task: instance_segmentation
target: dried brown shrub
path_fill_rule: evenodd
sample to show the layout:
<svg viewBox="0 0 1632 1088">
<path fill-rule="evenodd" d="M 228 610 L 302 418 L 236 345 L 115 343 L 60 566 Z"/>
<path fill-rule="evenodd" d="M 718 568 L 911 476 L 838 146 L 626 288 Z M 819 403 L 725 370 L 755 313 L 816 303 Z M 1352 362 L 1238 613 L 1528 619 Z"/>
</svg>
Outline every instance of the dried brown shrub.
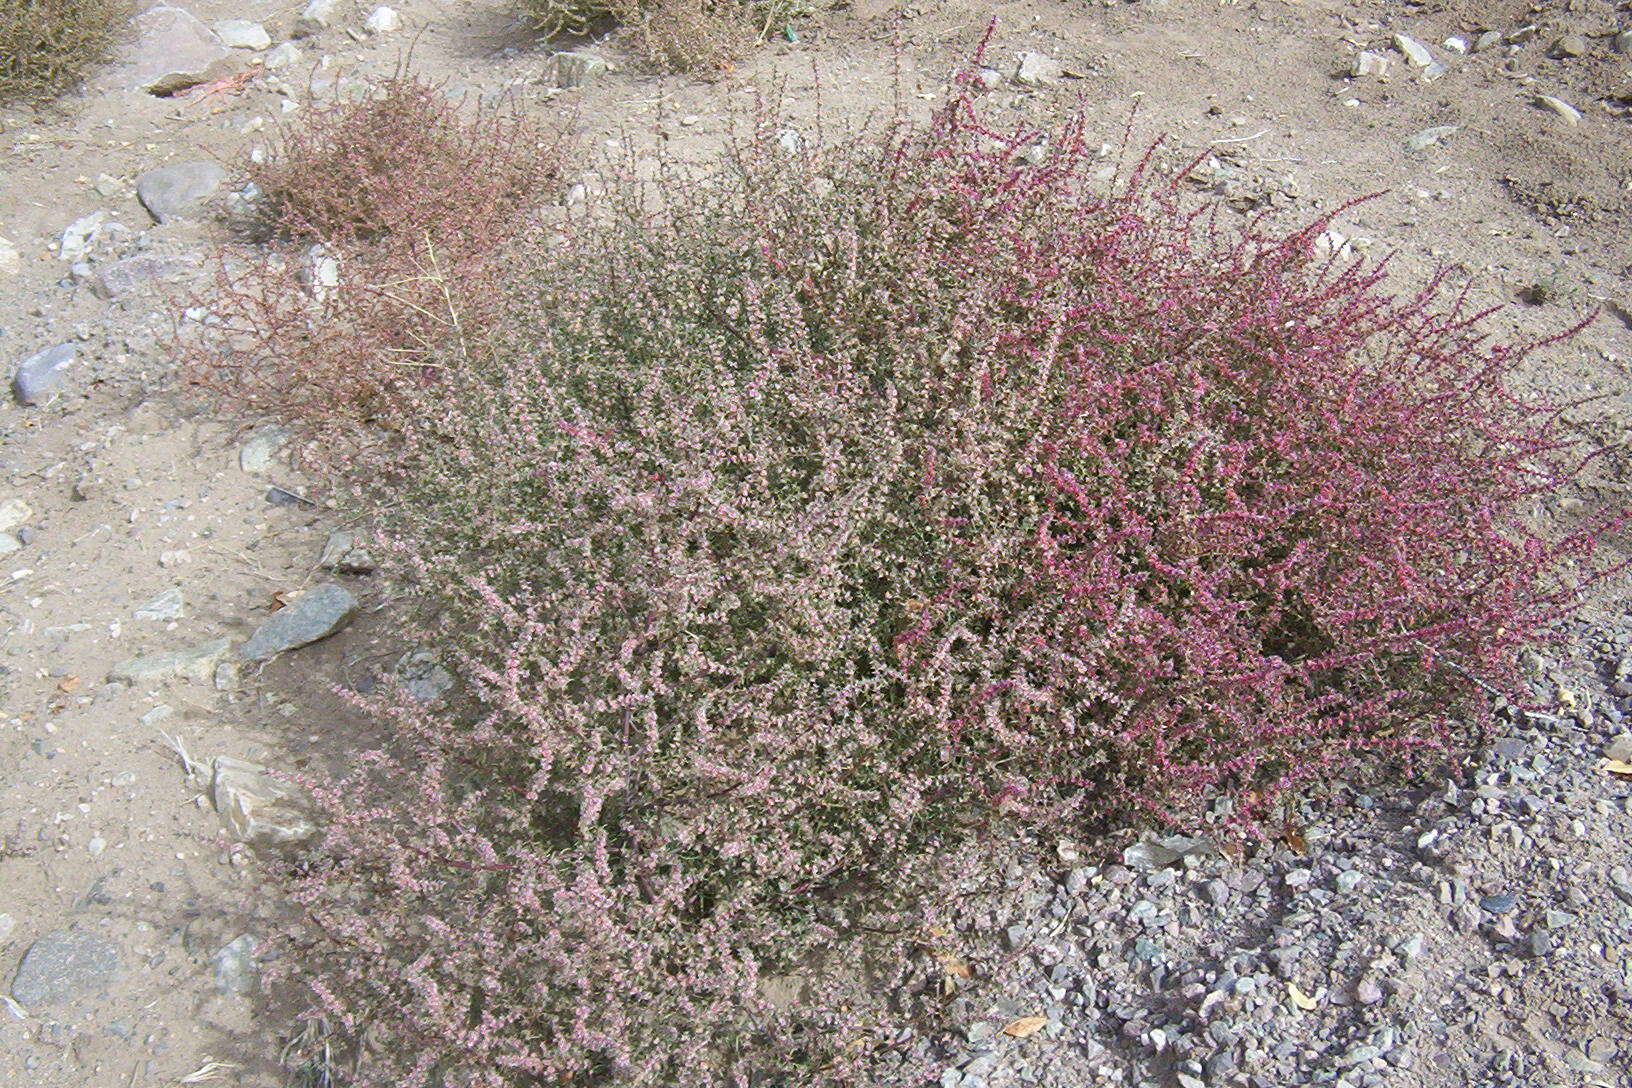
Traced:
<svg viewBox="0 0 1632 1088">
<path fill-rule="evenodd" d="M 13 101 L 44 102 L 76 85 L 90 67 L 107 59 L 110 49 L 130 16 L 130 4 L 124 0 L 0 0 L 0 103 Z"/>
<path fill-rule="evenodd" d="M 588 34 L 600 25 L 615 23 L 623 28 L 623 40 L 641 60 L 663 70 L 707 75 L 725 70 L 753 46 L 792 17 L 801 6 L 791 0 L 521 0 L 526 18 L 546 36 Z"/>
<path fill-rule="evenodd" d="M 472 339 L 490 325 L 502 298 L 500 252 L 524 227 L 526 216 L 549 193 L 559 173 L 562 137 L 523 115 L 512 103 L 460 106 L 445 99 L 437 87 L 400 72 L 365 97 L 305 113 L 283 133 L 268 160 L 244 169 L 256 209 L 248 227 L 265 246 L 247 255 L 224 252 L 208 294 L 188 299 L 179 336 L 193 378 L 254 409 L 323 422 L 370 418 L 395 389 L 430 382 L 473 350 Z"/>
<path fill-rule="evenodd" d="M 661 0 L 655 4 L 638 0 L 618 0 L 619 20 L 624 28 L 624 39 L 641 59 L 662 70 L 707 75 L 722 73 L 749 51 L 758 39 L 755 9 L 770 6 L 730 0 Z"/>
<path fill-rule="evenodd" d="M 511 105 L 479 104 L 467 111 L 443 96 L 440 87 L 401 73 L 379 84 L 374 94 L 310 112 L 281 133 L 277 148 L 264 162 L 247 164 L 247 177 L 264 194 L 262 219 L 267 233 L 345 247 L 429 231 L 442 244 L 488 237 L 556 175 L 555 139 Z"/>
<path fill-rule="evenodd" d="M 614 0 L 521 0 L 522 14 L 534 28 L 547 38 L 562 35 L 586 35 L 600 23 L 610 21 L 614 16 Z"/>
</svg>

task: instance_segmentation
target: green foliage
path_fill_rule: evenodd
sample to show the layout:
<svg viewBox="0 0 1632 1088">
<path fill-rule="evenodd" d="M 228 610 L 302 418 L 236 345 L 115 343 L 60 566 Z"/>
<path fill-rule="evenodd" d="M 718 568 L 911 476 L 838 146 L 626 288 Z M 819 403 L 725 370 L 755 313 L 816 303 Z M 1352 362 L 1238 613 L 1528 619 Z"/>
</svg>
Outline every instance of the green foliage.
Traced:
<svg viewBox="0 0 1632 1088">
<path fill-rule="evenodd" d="M 1562 262 L 1556 262 L 1546 270 L 1539 272 L 1535 278 L 1521 293 L 1526 302 L 1539 306 L 1560 302 L 1574 302 L 1580 293 L 1580 286 L 1569 279 Z"/>
</svg>

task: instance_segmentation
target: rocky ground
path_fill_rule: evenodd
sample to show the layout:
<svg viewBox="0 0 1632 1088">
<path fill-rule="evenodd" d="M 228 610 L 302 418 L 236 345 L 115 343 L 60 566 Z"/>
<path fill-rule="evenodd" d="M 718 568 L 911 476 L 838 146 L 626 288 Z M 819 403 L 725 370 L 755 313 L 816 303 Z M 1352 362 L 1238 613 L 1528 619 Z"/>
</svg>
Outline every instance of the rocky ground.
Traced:
<svg viewBox="0 0 1632 1088">
<path fill-rule="evenodd" d="M 1632 756 L 1632 732 L 1626 732 L 1632 628 L 1617 622 L 1579 628 L 1579 660 L 1536 663 L 1536 701 L 1564 703 L 1558 715 L 1512 710 L 1493 743 L 1459 775 L 1407 796 L 1372 795 L 1341 782 L 1296 832 L 1241 863 L 1220 856 L 1203 836 L 1134 842 L 1108 863 L 1091 864 L 1069 845 L 1058 864 L 1013 866 L 1009 890 L 1021 906 L 1004 918 L 969 919 L 1003 931 L 1022 983 L 998 1003 L 970 1002 L 965 1045 L 945 1050 L 944 1086 L 1030 1084 L 1333 1085 L 1625 1085 L 1632 1065 L 1632 781 L 1604 769 Z"/>
<path fill-rule="evenodd" d="M 406 671 L 432 699 L 452 678 L 395 631 L 392 586 L 379 583 L 297 469 L 298 442 L 181 389 L 165 345 L 173 304 L 229 236 L 233 168 L 287 118 L 393 71 L 412 43 L 412 66 L 459 92 L 510 92 L 529 109 L 578 120 L 587 150 L 567 181 L 594 200 L 594 152 L 629 141 L 706 155 L 753 89 L 781 84 L 794 111 L 842 123 L 888 110 L 897 72 L 907 106 L 927 109 L 994 13 L 992 102 L 1017 119 L 1084 102 L 1114 158 L 1132 116 L 1133 147 L 1165 131 L 1180 155 L 1203 154 L 1195 185 L 1242 212 L 1308 216 L 1381 189 L 1335 222 L 1331 245 L 1393 258 L 1406 283 L 1443 264 L 1508 338 L 1549 336 L 1603 306 L 1594 326 L 1534 356 L 1528 380 L 1537 392 L 1602 398 L 1571 415 L 1583 433 L 1612 447 L 1580 494 L 1552 512 L 1624 501 L 1632 321 L 1632 13 L 1609 2 L 1187 1 L 1104 5 L 1045 1 L 903 7 L 867 0 L 819 12 L 718 83 L 642 73 L 612 38 L 571 44 L 586 60 L 559 61 L 497 5 L 402 0 L 389 15 L 352 3 L 194 2 L 143 14 L 117 64 L 51 113 L 0 112 L 0 355 L 14 394 L 0 410 L 0 927 L 0 1084 L 71 1088 L 207 1083 L 276 1085 L 290 1010 L 267 1006 L 256 988 L 255 940 L 277 924 L 278 905 L 248 864 L 257 842 L 301 833 L 256 767 L 295 769 L 341 758 L 359 731 L 336 692 Z M 1632 784 L 1602 762 L 1632 759 L 1622 715 L 1632 712 L 1632 622 L 1621 587 L 1604 587 L 1568 642 L 1534 668 L 1537 701 L 1554 713 L 1509 713 L 1497 743 L 1456 775 L 1411 795 L 1368 795 L 1340 782 L 1290 839 L 1229 859 L 1199 841 L 1046 844 L 1015 860 L 1009 890 L 971 908 L 970 923 L 1003 934 L 1003 946 L 959 949 L 967 960 L 1004 959 L 1017 982 L 1000 1002 L 965 1000 L 963 1040 L 902 1040 L 934 1054 L 945 1085 L 1590 1085 L 1632 1087 Z"/>
</svg>

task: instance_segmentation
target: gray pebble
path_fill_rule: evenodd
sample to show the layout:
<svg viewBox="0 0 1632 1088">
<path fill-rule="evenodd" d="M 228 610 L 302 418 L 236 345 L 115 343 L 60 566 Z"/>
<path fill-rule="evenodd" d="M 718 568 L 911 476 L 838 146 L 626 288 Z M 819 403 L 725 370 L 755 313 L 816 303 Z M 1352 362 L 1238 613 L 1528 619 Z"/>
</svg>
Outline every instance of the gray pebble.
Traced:
<svg viewBox="0 0 1632 1088">
<path fill-rule="evenodd" d="M 1549 95 L 1537 95 L 1535 101 L 1538 106 L 1555 114 L 1564 120 L 1568 124 L 1573 126 L 1578 124 L 1581 119 L 1582 115 L 1574 106 L 1555 96 Z"/>
<path fill-rule="evenodd" d="M 337 17 L 338 0 L 310 0 L 294 23 L 294 34 L 298 37 L 315 35 L 331 26 Z"/>
<path fill-rule="evenodd" d="M 1409 152 L 1419 152 L 1437 144 L 1458 131 L 1459 126 L 1453 125 L 1442 125 L 1428 128 L 1421 131 L 1408 138 L 1404 143 L 1405 149 Z"/>
<path fill-rule="evenodd" d="M 259 941 L 254 936 L 246 934 L 239 936 L 216 951 L 212 959 L 217 990 L 223 994 L 238 995 L 254 992 L 258 983 L 254 953 Z"/>
<path fill-rule="evenodd" d="M 39 405 L 60 387 L 67 372 L 76 360 L 76 346 L 71 343 L 64 343 L 37 352 L 18 364 L 12 379 L 12 395 L 21 405 Z"/>
<path fill-rule="evenodd" d="M 241 470 L 249 474 L 265 474 L 271 468 L 273 458 L 288 438 L 281 428 L 270 427 L 259 430 L 244 443 L 239 452 L 239 461 Z"/>
<path fill-rule="evenodd" d="M 1393 39 L 1393 43 L 1398 51 L 1403 54 L 1412 65 L 1421 68 L 1431 65 L 1434 59 L 1431 52 L 1424 45 L 1413 38 L 1402 34 L 1396 34 Z"/>
<path fill-rule="evenodd" d="M 608 65 L 605 59 L 594 54 L 579 52 L 563 52 L 555 54 L 555 59 L 558 86 L 565 88 L 574 88 L 581 87 L 594 77 L 607 70 Z"/>
<path fill-rule="evenodd" d="M 1579 35 L 1571 34 L 1559 38 L 1552 47 L 1552 52 L 1555 57 L 1562 58 L 1575 58 L 1583 56 L 1588 52 L 1588 44 L 1585 38 Z"/>
<path fill-rule="evenodd" d="M 215 24 L 213 30 L 225 46 L 258 51 L 268 49 L 271 44 L 270 36 L 262 24 L 242 19 L 229 19 Z"/>
<path fill-rule="evenodd" d="M 1384 997 L 1382 989 L 1374 978 L 1367 976 L 1358 983 L 1355 988 L 1355 998 L 1358 1003 L 1364 1006 L 1374 1005 L 1382 1001 Z"/>
<path fill-rule="evenodd" d="M 183 618 L 185 611 L 183 593 L 179 587 L 172 587 L 151 600 L 137 607 L 133 613 L 136 618 L 156 622 L 164 622 Z"/>
<path fill-rule="evenodd" d="M 1021 55 L 1016 71 L 1015 81 L 1025 86 L 1036 86 L 1058 82 L 1064 73 L 1061 65 L 1046 54 L 1029 50 Z"/>
</svg>

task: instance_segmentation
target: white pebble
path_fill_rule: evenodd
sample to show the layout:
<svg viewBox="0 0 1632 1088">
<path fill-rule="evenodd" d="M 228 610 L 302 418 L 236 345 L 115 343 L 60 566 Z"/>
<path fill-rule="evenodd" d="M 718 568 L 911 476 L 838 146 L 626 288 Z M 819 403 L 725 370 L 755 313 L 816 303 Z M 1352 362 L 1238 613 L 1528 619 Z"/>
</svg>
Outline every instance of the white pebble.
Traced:
<svg viewBox="0 0 1632 1088">
<path fill-rule="evenodd" d="M 393 32 L 401 28 L 402 22 L 400 15 L 393 9 L 387 6 L 381 6 L 374 9 L 365 20 L 364 26 L 367 31 L 373 34 L 384 34 Z"/>
</svg>

